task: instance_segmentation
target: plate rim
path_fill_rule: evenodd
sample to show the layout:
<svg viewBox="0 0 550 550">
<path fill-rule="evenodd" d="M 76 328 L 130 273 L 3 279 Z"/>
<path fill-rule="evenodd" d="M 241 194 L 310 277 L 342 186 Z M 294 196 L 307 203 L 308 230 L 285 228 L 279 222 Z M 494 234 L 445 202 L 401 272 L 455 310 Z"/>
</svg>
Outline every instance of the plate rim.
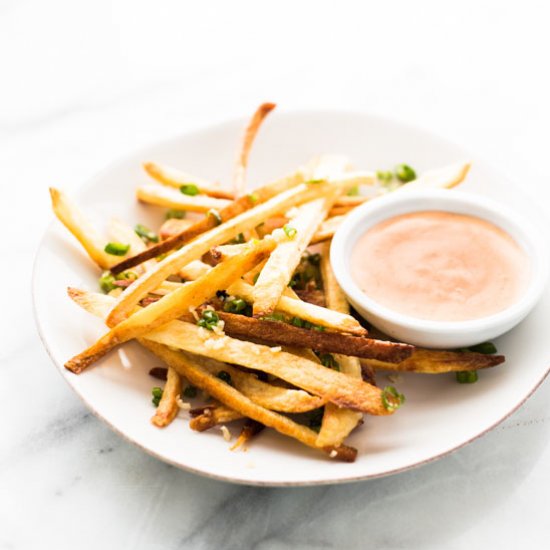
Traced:
<svg viewBox="0 0 550 550">
<path fill-rule="evenodd" d="M 421 467 L 446 457 L 487 434 L 515 413 L 537 390 L 550 374 L 550 365 L 546 367 L 542 375 L 528 393 L 499 419 L 467 440 L 438 454 L 411 464 L 383 472 L 349 477 L 326 478 L 319 480 L 295 481 L 265 481 L 213 473 L 209 471 L 201 470 L 171 459 L 131 438 L 98 411 L 70 381 L 63 364 L 58 363 L 46 339 L 38 311 L 37 302 L 39 263 L 40 256 L 48 237 L 55 225 L 55 216 L 46 226 L 35 250 L 32 268 L 31 285 L 32 308 L 35 325 L 39 338 L 51 361 L 55 365 L 57 372 L 93 415 L 102 421 L 116 434 L 150 456 L 179 469 L 207 478 L 234 484 L 261 487 L 300 487 L 354 483 L 391 476 Z M 422 126 L 402 121 L 389 116 L 381 115 L 362 110 L 328 108 L 326 109 L 291 109 L 279 111 L 277 115 L 287 117 L 306 115 L 360 116 L 397 126 L 410 131 L 419 132 L 446 144 L 461 152 L 474 163 L 478 161 L 515 187 L 519 188 L 513 179 L 506 175 L 497 167 L 450 139 Z M 229 118 L 215 123 L 197 126 L 183 132 L 178 132 L 158 140 L 148 143 L 117 157 L 74 188 L 76 195 L 84 192 L 105 174 L 153 148 L 161 148 L 165 145 L 191 136 L 199 132 L 210 132 L 223 127 L 239 124 L 243 125 L 248 121 L 245 116 Z"/>
</svg>

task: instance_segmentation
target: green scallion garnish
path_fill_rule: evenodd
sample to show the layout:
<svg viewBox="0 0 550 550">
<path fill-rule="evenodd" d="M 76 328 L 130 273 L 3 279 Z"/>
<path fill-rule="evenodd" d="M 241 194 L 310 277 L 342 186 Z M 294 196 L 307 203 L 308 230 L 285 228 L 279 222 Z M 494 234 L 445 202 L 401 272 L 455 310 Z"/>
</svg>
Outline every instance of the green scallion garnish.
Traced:
<svg viewBox="0 0 550 550">
<path fill-rule="evenodd" d="M 199 189 L 196 184 L 191 183 L 187 183 L 189 184 L 184 184 L 180 186 L 180 192 L 183 194 L 190 196 L 194 196 L 198 194 L 199 194 Z"/>
<path fill-rule="evenodd" d="M 393 173 L 390 171 L 384 171 L 380 170 L 376 172 L 376 176 L 378 180 L 385 184 L 390 183 L 393 179 Z"/>
<path fill-rule="evenodd" d="M 320 353 L 319 358 L 323 366 L 339 371 L 339 364 L 331 353 Z"/>
<path fill-rule="evenodd" d="M 145 226 L 141 224 L 137 224 L 134 229 L 135 233 L 145 241 L 147 242 L 151 242 L 158 243 L 159 239 L 158 235 L 149 229 Z"/>
<path fill-rule="evenodd" d="M 167 220 L 170 219 L 184 219 L 186 216 L 186 212 L 181 210 L 173 209 L 171 209 L 167 211 L 165 216 Z"/>
<path fill-rule="evenodd" d="M 478 378 L 478 376 L 477 371 L 473 370 L 474 371 L 462 371 L 456 372 L 456 381 L 459 383 L 464 384 L 468 384 L 477 382 Z"/>
<path fill-rule="evenodd" d="M 286 235 L 289 239 L 293 239 L 296 235 L 298 230 L 288 225 L 284 225 L 283 229 Z"/>
<path fill-rule="evenodd" d="M 108 293 L 116 287 L 114 283 L 116 279 L 109 271 L 104 271 L 99 280 L 99 286 L 103 292 Z"/>
<path fill-rule="evenodd" d="M 382 402 L 385 409 L 391 412 L 397 410 L 400 406 L 404 404 L 405 400 L 405 396 L 397 391 L 395 387 L 391 386 L 384 387 L 382 394 Z"/>
<path fill-rule="evenodd" d="M 104 249 L 105 252 L 111 255 L 120 256 L 124 256 L 128 252 L 130 248 L 130 244 L 124 244 L 116 242 L 109 242 Z"/>
<path fill-rule="evenodd" d="M 202 313 L 201 318 L 198 320 L 197 325 L 206 329 L 212 331 L 214 326 L 217 326 L 220 320 L 218 315 L 215 311 L 206 309 Z"/>
<path fill-rule="evenodd" d="M 469 351 L 484 354 L 493 354 L 497 353 L 497 349 L 495 345 L 491 342 L 485 342 L 469 347 L 468 349 Z"/>
<path fill-rule="evenodd" d="M 229 300 L 224 303 L 224 311 L 232 313 L 239 313 L 245 310 L 248 304 L 241 298 L 237 297 L 235 299 Z"/>
<path fill-rule="evenodd" d="M 163 392 L 162 388 L 158 387 L 153 387 L 152 390 L 152 402 L 155 407 L 159 407 L 158 406 L 163 394 Z"/>
<path fill-rule="evenodd" d="M 412 181 L 416 179 L 416 173 L 413 168 L 406 164 L 398 164 L 395 169 L 395 174 L 398 180 L 405 183 Z"/>
</svg>

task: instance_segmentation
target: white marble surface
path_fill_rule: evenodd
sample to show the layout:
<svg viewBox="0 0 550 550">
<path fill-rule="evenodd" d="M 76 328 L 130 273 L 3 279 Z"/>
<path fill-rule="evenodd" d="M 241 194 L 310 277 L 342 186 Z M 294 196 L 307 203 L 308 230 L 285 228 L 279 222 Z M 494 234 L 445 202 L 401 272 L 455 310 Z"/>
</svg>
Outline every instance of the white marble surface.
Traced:
<svg viewBox="0 0 550 550">
<path fill-rule="evenodd" d="M 510 174 L 550 212 L 550 182 L 547 155 L 550 122 L 548 64 L 550 6 L 544 2 L 434 2 L 309 2 L 184 2 L 0 0 L 0 211 L 4 234 L 2 245 L 0 345 L 0 549 L 55 548 L 264 548 L 406 548 L 547 548 L 550 526 L 548 516 L 550 408 L 550 382 L 546 382 L 518 412 L 487 436 L 439 462 L 390 478 L 344 486 L 274 490 L 239 487 L 196 477 L 163 464 L 125 442 L 87 412 L 56 371 L 39 342 L 32 317 L 30 284 L 33 256 L 50 215 L 46 188 L 53 183 L 70 191 L 120 155 L 161 138 L 225 118 L 249 113 L 261 100 L 276 100 L 282 108 L 317 107 L 359 108 L 426 126 L 478 152 Z"/>
</svg>

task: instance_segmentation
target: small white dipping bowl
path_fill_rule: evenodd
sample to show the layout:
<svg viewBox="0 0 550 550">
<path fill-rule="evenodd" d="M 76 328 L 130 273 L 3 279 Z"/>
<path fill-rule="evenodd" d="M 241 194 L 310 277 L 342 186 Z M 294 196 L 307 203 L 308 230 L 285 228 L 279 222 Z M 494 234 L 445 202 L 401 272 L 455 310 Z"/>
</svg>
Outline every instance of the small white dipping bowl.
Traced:
<svg viewBox="0 0 550 550">
<path fill-rule="evenodd" d="M 548 254 L 544 240 L 531 223 L 506 207 L 483 196 L 465 193 L 453 190 L 426 190 L 422 191 L 396 192 L 369 202 L 357 208 L 349 214 L 334 236 L 330 252 L 331 265 L 339 284 L 355 309 L 373 325 L 390 336 L 405 342 L 420 346 L 435 348 L 457 348 L 471 346 L 501 335 L 511 329 L 525 318 L 538 301 L 546 285 L 548 274 Z M 499 227 L 512 236 L 525 251 L 530 261 L 530 281 L 522 296 L 514 304 L 498 313 L 486 317 L 463 321 L 435 321 L 415 318 L 395 311 L 376 302 L 363 292 L 352 278 L 350 264 L 352 253 L 358 240 L 368 229 L 385 220 L 399 215 L 420 211 L 441 211 L 475 216 L 488 221 Z"/>
</svg>

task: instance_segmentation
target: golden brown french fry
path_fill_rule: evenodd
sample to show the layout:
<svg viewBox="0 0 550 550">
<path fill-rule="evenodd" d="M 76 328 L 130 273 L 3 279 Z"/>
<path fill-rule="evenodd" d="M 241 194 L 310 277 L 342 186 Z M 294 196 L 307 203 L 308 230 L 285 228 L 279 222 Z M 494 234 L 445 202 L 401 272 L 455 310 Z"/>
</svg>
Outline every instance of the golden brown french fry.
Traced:
<svg viewBox="0 0 550 550">
<path fill-rule="evenodd" d="M 489 355 L 471 352 L 458 352 L 417 348 L 409 358 L 399 363 L 391 364 L 382 361 L 367 359 L 362 359 L 361 362 L 376 370 L 388 370 L 400 372 L 411 372 L 429 374 L 438 374 L 450 372 L 479 370 L 496 366 L 504 362 L 506 357 L 499 355 Z"/>
<path fill-rule="evenodd" d="M 92 224 L 84 215 L 75 203 L 71 200 L 61 191 L 53 187 L 49 189 L 51 197 L 52 207 L 55 215 L 80 243 L 90 257 L 97 265 L 103 269 L 108 269 L 120 261 L 120 257 L 108 254 L 104 251 L 107 241 L 104 237 L 100 235 Z"/>
<path fill-rule="evenodd" d="M 412 191 L 427 188 L 452 188 L 460 184 L 466 177 L 471 167 L 471 163 L 460 163 L 446 166 L 442 168 L 428 171 L 422 174 L 416 179 L 404 185 L 399 186 L 395 191 L 402 192 Z"/>
<path fill-rule="evenodd" d="M 345 214 L 340 216 L 336 216 L 330 217 L 323 221 L 316 232 L 313 236 L 311 240 L 310 244 L 315 244 L 329 240 L 333 237 L 335 232 L 344 220 Z"/>
<path fill-rule="evenodd" d="M 292 317 L 297 317 L 316 325 L 319 325 L 332 330 L 354 334 L 361 336 L 368 334 L 366 330 L 353 316 L 334 311 L 284 295 L 279 300 L 274 310 L 286 314 Z M 227 290 L 228 293 L 242 298 L 249 303 L 252 303 L 254 298 L 253 290 L 253 286 L 241 280 L 232 284 Z"/>
<path fill-rule="evenodd" d="M 283 434 L 293 438 L 312 448 L 317 448 L 316 443 L 317 434 L 312 430 L 303 426 L 280 414 L 266 409 L 258 405 L 243 395 L 239 391 L 208 372 L 208 371 L 188 359 L 182 354 L 171 350 L 166 347 L 144 339 L 139 339 L 141 343 L 166 363 L 175 369 L 194 385 L 206 391 L 216 399 L 228 407 L 264 425 L 272 428 Z M 350 462 L 354 462 L 357 452 L 354 448 L 343 446 L 337 447 L 329 447 L 322 450 L 334 459 Z"/>
<path fill-rule="evenodd" d="M 246 170 L 250 151 L 255 138 L 262 123 L 265 118 L 277 105 L 273 103 L 262 103 L 257 109 L 251 119 L 245 131 L 237 159 L 233 180 L 234 196 L 239 197 L 244 194 L 246 186 Z"/>
<path fill-rule="evenodd" d="M 360 205 L 371 200 L 371 197 L 359 195 L 354 196 L 342 196 L 338 197 L 334 203 L 335 207 L 355 207 Z"/>
<path fill-rule="evenodd" d="M 256 318 L 268 315 L 273 312 L 284 290 L 287 286 L 303 254 L 316 230 L 337 196 L 337 192 L 333 191 L 322 198 L 314 200 L 299 207 L 296 214 L 282 230 L 287 234 L 288 240 L 280 243 L 267 261 L 255 284 L 253 294 L 253 313 Z"/>
<path fill-rule="evenodd" d="M 355 207 L 356 209 L 356 205 L 346 205 L 342 206 L 336 206 L 332 207 L 328 213 L 328 217 L 332 218 L 344 216 L 351 212 Z"/>
<path fill-rule="evenodd" d="M 182 387 L 180 376 L 175 370 L 168 366 L 167 380 L 158 406 L 154 415 L 151 420 L 152 423 L 158 427 L 164 427 L 170 424 L 177 415 L 179 410 L 177 400 L 181 393 Z"/>
<path fill-rule="evenodd" d="M 300 413 L 309 411 L 323 406 L 327 400 L 311 395 L 302 390 L 285 388 L 269 384 L 258 379 L 255 374 L 243 372 L 232 366 L 207 357 L 181 352 L 191 360 L 215 375 L 224 370 L 231 376 L 234 386 L 246 396 L 259 405 L 272 410 L 289 413 Z M 113 297 L 70 288 L 67 293 L 77 304 L 90 313 L 100 318 L 105 319 L 114 301 Z M 311 352 L 307 358 L 317 361 L 316 356 Z"/>
<path fill-rule="evenodd" d="M 154 184 L 140 185 L 136 190 L 136 196 L 142 202 L 163 207 L 194 212 L 207 212 L 210 210 L 221 210 L 231 203 L 226 199 L 216 198 L 211 196 L 198 194 L 193 196 L 186 195 L 172 188 L 159 186 Z"/>
<path fill-rule="evenodd" d="M 199 260 L 194 260 L 180 269 L 179 272 L 179 276 L 186 280 L 190 281 L 195 280 L 206 273 L 212 269 L 213 267 Z"/>
<path fill-rule="evenodd" d="M 168 165 L 151 162 L 146 162 L 142 166 L 150 176 L 161 184 L 178 189 L 184 185 L 193 184 L 198 188 L 200 193 L 214 197 L 233 200 L 233 194 L 227 190 L 218 185 L 213 184 L 203 179 L 181 171 Z"/>
<path fill-rule="evenodd" d="M 356 411 L 337 407 L 329 402 L 325 407 L 320 431 L 317 440 L 317 445 L 321 447 L 341 444 L 349 434 L 357 425 L 361 419 L 362 415 Z M 330 249 L 330 243 L 325 243 L 322 249 L 320 266 L 327 307 L 343 313 L 349 313 L 349 304 L 338 283 L 331 268 L 329 255 Z M 357 357 L 351 357 L 347 355 L 336 354 L 335 359 L 339 366 L 340 372 L 357 379 L 361 379 L 361 366 Z"/>
<path fill-rule="evenodd" d="M 237 234 L 255 226 L 263 219 L 288 208 L 322 194 L 330 188 L 326 185 L 312 185 L 300 184 L 237 216 L 221 224 L 198 236 L 178 250 L 168 256 L 151 269 L 123 292 L 111 313 L 107 322 L 109 326 L 115 325 L 127 318 L 133 309 L 148 293 L 156 288 L 167 278 L 192 261 L 198 259 L 213 247 L 234 238 Z"/>
<path fill-rule="evenodd" d="M 80 372 L 119 344 L 137 337 L 178 317 L 188 312 L 190 308 L 196 307 L 202 304 L 215 294 L 217 290 L 225 288 L 269 255 L 275 246 L 274 240 L 264 240 L 249 244 L 249 250 L 238 257 L 232 258 L 212 269 L 194 281 L 183 285 L 160 300 L 137 312 L 129 318 L 117 325 L 104 335 L 93 345 L 68 361 L 64 366 L 69 370 L 76 373 Z"/>
</svg>

